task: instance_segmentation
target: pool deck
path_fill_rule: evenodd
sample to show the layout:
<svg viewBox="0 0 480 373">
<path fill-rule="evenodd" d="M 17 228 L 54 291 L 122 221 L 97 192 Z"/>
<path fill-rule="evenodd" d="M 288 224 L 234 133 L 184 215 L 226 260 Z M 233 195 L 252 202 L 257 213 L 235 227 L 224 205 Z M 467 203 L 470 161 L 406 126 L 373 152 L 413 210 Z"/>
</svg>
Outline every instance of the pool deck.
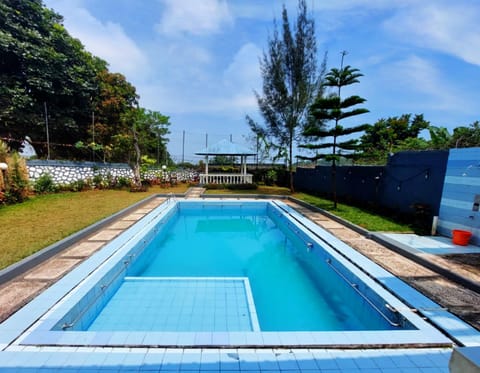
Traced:
<svg viewBox="0 0 480 373">
<path fill-rule="evenodd" d="M 107 371 L 126 372 L 150 371 L 155 372 L 256 372 L 262 371 L 323 372 L 448 372 L 448 363 L 452 352 L 452 348 L 338 349 L 280 349 L 272 348 L 250 349 L 218 349 L 143 348 L 67 347 L 25 346 L 18 343 L 4 343 L 0 340 L 0 372 L 41 372 L 64 371 L 103 372 Z M 480 335 L 443 309 L 447 308 L 458 315 L 465 316 L 474 325 L 478 326 L 478 312 L 472 312 L 475 306 L 480 307 L 480 295 L 451 281 L 374 241 L 336 221 L 291 202 L 287 202 L 297 211 L 336 236 L 383 267 L 430 297 L 435 303 L 423 296 L 424 312 L 429 312 L 428 307 L 435 305 L 431 312 L 445 328 L 457 329 L 456 339 L 469 346 L 480 346 Z M 0 286 L 0 319 L 4 319 L 34 298 L 126 229 L 164 201 L 161 197 L 157 198 L 80 241 L 40 265 Z M 0 337 L 6 333 L 3 322 L 0 326 Z M 403 296 L 418 295 L 410 293 L 406 286 Z M 456 271 L 455 265 L 450 263 L 450 271 Z"/>
</svg>

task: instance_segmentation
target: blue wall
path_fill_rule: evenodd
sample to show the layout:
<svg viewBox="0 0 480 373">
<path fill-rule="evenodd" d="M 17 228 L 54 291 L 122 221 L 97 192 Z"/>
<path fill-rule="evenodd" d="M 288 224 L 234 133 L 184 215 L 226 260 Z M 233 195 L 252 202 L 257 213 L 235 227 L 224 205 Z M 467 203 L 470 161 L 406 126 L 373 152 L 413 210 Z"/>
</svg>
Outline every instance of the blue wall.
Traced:
<svg viewBox="0 0 480 373">
<path fill-rule="evenodd" d="M 478 211 L 472 211 L 475 195 L 480 195 L 480 148 L 468 148 L 464 149 L 451 149 L 448 161 L 439 214 L 438 231 L 442 235 L 451 237 L 451 229 L 461 229 L 471 231 L 473 235 L 471 242 L 477 245 L 480 244 L 480 216 Z"/>
<path fill-rule="evenodd" d="M 406 213 L 411 213 L 415 212 L 414 204 L 421 204 L 429 206 L 431 215 L 438 215 L 448 156 L 448 151 L 427 151 L 415 152 L 399 152 L 390 157 L 379 185 L 379 192 L 380 196 L 379 201 L 380 205 Z"/>
<path fill-rule="evenodd" d="M 366 204 L 389 208 L 404 213 L 415 213 L 414 204 L 428 205 L 431 215 L 438 215 L 448 155 L 448 151 L 423 151 L 419 152 L 399 152 L 390 157 L 386 166 L 345 166 L 337 167 L 337 194 L 340 198 Z M 331 194 L 331 166 L 319 166 L 315 168 L 297 168 L 295 176 L 295 188 L 300 191 L 304 191 L 322 194 Z"/>
</svg>

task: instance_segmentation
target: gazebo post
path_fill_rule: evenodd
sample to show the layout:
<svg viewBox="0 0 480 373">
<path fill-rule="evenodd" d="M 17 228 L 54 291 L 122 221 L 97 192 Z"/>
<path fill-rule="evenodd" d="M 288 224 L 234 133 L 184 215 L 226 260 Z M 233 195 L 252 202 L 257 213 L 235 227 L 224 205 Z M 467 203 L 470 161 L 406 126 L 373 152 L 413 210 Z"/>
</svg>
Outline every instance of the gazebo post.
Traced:
<svg viewBox="0 0 480 373">
<path fill-rule="evenodd" d="M 206 181 L 207 185 L 209 183 L 208 176 L 208 171 L 209 161 L 209 157 L 210 156 L 206 155 L 206 162 L 205 171 Z"/>
</svg>

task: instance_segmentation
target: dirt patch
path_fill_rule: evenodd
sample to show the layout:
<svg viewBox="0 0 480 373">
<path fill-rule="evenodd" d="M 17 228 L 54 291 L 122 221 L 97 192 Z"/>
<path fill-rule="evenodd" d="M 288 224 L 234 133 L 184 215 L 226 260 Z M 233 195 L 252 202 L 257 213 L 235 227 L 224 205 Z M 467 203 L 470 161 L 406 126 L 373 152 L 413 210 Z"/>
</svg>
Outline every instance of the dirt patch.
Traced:
<svg viewBox="0 0 480 373">
<path fill-rule="evenodd" d="M 471 253 L 467 254 L 450 254 L 442 256 L 446 260 L 460 266 L 466 270 L 480 276 L 480 253 Z"/>
<path fill-rule="evenodd" d="M 4 320 L 35 297 L 40 291 L 47 287 L 48 283 L 41 281 L 14 281 L 8 283 L 0 288 L 0 322 Z"/>
</svg>

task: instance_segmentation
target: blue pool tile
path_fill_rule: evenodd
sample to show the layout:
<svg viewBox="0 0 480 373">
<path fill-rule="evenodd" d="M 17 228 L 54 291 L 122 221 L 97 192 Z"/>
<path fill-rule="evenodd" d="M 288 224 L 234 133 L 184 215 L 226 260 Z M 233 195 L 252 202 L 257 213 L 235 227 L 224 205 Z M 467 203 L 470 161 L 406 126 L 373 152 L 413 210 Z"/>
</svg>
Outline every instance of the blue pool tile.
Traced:
<svg viewBox="0 0 480 373">
<path fill-rule="evenodd" d="M 379 357 L 375 357 L 374 362 L 375 366 L 383 368 L 390 368 L 394 369 L 395 368 L 399 368 L 394 360 L 389 356 L 377 356 Z M 402 366 L 402 368 L 406 368 L 410 366 L 407 365 L 406 366 Z M 403 362 L 406 363 L 406 362 L 407 361 Z M 362 364 L 362 362 L 359 363 Z"/>
<path fill-rule="evenodd" d="M 229 332 L 229 339 L 231 344 L 234 345 L 242 345 L 246 344 L 246 333 L 240 332 Z"/>
<path fill-rule="evenodd" d="M 262 335 L 264 345 L 269 346 L 279 346 L 280 344 L 280 339 L 278 333 L 274 332 L 263 332 Z"/>
<path fill-rule="evenodd" d="M 182 356 L 181 366 L 181 370 L 196 370 L 196 371 L 200 370 L 201 360 L 202 355 L 199 351 L 195 352 L 185 351 L 184 352 Z"/>
<path fill-rule="evenodd" d="M 122 363 L 123 366 L 131 367 L 135 367 L 137 369 L 142 366 L 145 358 L 146 353 L 126 353 L 124 357 L 124 359 Z"/>
<path fill-rule="evenodd" d="M 389 357 L 393 362 L 394 368 L 391 369 L 409 368 L 413 368 L 414 366 L 413 362 L 412 361 L 408 356 L 401 354 L 395 355 L 397 354 L 393 354 Z M 384 362 L 380 359 L 376 357 L 375 362 L 378 366 L 382 367 Z"/>
<path fill-rule="evenodd" d="M 256 355 L 257 353 L 257 358 L 259 367 L 261 371 L 278 371 L 280 368 L 277 361 L 276 357 L 273 351 L 267 352 L 262 351 L 264 350 L 257 350 Z"/>
<path fill-rule="evenodd" d="M 281 370 L 292 370 L 299 369 L 298 363 L 297 363 L 295 354 L 294 353 L 287 350 L 283 350 L 279 351 L 277 350 L 275 351 L 277 362 Z"/>
<path fill-rule="evenodd" d="M 298 366 L 302 371 L 318 371 L 319 368 L 311 352 L 300 352 L 296 353 L 295 351 L 294 355 Z"/>
<path fill-rule="evenodd" d="M 115 337 L 115 333 L 111 332 L 95 332 L 90 344 L 100 346 L 109 344 L 110 340 Z"/>
<path fill-rule="evenodd" d="M 179 371 L 182 359 L 183 352 L 171 352 L 167 351 L 164 356 L 162 363 L 162 368 L 161 366 L 162 371 Z"/>
<path fill-rule="evenodd" d="M 220 360 L 219 351 L 202 351 L 201 358 L 201 364 L 200 369 L 202 372 L 205 371 L 215 370 L 219 371 L 221 366 L 220 364 Z"/>
<path fill-rule="evenodd" d="M 258 359 L 256 354 L 252 351 L 253 352 L 239 352 L 239 358 L 240 370 L 243 371 L 259 371 L 260 369 Z"/>
<path fill-rule="evenodd" d="M 314 350 L 312 353 L 316 362 L 317 366 L 323 371 L 324 370 L 338 370 L 339 368 L 335 358 L 334 358 L 328 353 L 323 351 L 319 352 Z"/>
</svg>

